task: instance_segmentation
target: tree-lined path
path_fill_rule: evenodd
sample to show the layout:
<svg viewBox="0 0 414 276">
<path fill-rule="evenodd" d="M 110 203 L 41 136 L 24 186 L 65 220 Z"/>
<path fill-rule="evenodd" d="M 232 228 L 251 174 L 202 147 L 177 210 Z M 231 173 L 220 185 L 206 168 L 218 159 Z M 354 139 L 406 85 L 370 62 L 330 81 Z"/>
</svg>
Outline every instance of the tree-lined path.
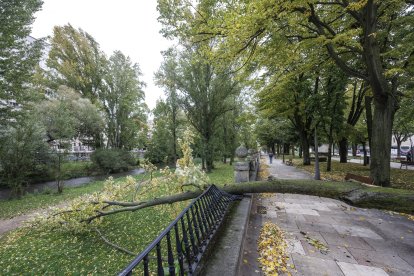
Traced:
<svg viewBox="0 0 414 276">
<path fill-rule="evenodd" d="M 403 216 L 379 210 L 355 208 L 337 200 L 312 196 L 287 194 L 270 194 L 266 196 L 254 196 L 241 264 L 241 275 L 258 275 L 262 272 L 258 262 L 257 242 L 262 226 L 269 221 L 275 224 L 285 231 L 288 245 L 287 251 L 289 256 L 288 265 L 293 264 L 295 269 L 289 269 L 293 275 L 414 275 L 414 222 Z M 284 165 L 280 160 L 274 160 L 272 164 L 268 164 L 270 175 L 275 178 L 305 178 L 310 176 L 294 167 Z"/>
</svg>

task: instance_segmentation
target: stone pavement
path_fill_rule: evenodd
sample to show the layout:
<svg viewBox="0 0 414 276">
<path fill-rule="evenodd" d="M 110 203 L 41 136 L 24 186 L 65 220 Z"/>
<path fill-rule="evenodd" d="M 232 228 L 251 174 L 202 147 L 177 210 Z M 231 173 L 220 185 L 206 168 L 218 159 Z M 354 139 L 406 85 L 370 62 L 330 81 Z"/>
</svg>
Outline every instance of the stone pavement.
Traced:
<svg viewBox="0 0 414 276">
<path fill-rule="evenodd" d="M 269 197 L 254 196 L 253 200 L 246 237 L 245 237 L 242 261 L 240 265 L 240 275 L 262 275 L 257 258 L 257 239 L 262 226 L 267 220 L 276 224 L 286 232 L 286 237 L 289 247 L 290 262 L 295 265 L 295 270 L 291 269 L 292 275 L 342 275 L 351 276 L 414 275 L 414 222 L 402 216 L 374 209 L 364 209 L 352 207 L 340 201 L 331 199 L 312 196 L 287 194 L 274 194 Z M 269 171 L 273 177 L 288 178 L 308 178 L 312 176 L 293 167 L 284 165 L 280 160 L 274 160 L 270 166 Z M 315 242 L 325 245 L 329 251 L 320 250 L 314 246 Z"/>
</svg>

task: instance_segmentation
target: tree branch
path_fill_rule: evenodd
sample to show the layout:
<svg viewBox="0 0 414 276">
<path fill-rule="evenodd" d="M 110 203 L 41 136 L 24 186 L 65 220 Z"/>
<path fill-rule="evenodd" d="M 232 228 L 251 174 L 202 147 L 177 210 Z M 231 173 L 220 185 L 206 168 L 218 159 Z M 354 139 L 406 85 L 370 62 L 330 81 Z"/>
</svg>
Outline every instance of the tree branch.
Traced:
<svg viewBox="0 0 414 276">
<path fill-rule="evenodd" d="M 107 239 L 103 235 L 98 228 L 95 228 L 95 230 L 102 240 L 107 244 L 124 253 L 128 254 L 132 256 L 137 256 L 137 254 L 119 246 L 111 242 Z"/>
</svg>

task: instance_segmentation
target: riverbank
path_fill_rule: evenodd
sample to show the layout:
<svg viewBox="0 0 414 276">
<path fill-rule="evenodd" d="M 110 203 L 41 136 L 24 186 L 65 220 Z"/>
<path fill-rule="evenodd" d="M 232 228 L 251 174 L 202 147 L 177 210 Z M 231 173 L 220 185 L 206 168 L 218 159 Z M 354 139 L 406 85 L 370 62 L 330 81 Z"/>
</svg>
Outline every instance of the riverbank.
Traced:
<svg viewBox="0 0 414 276">
<path fill-rule="evenodd" d="M 107 179 L 110 175 L 114 178 L 124 177 L 128 175 L 136 175 L 141 174 L 145 171 L 141 168 L 136 168 L 125 172 L 118 173 L 112 174 L 99 175 L 91 176 L 84 176 L 63 180 L 65 188 L 73 187 L 77 187 L 96 181 L 101 181 Z M 37 194 L 41 193 L 48 194 L 53 193 L 57 191 L 57 185 L 55 180 L 51 181 L 45 181 L 45 182 L 28 185 L 25 189 L 26 196 L 32 194 Z M 11 188 L 4 188 L 0 190 L 0 201 L 7 200 L 11 198 Z"/>
</svg>

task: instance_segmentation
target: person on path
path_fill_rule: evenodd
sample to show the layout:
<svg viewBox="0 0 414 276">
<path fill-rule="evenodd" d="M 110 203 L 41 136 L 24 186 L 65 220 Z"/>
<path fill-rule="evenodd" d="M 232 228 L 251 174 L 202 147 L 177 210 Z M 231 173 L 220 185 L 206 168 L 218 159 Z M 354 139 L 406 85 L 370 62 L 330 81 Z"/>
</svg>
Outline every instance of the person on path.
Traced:
<svg viewBox="0 0 414 276">
<path fill-rule="evenodd" d="M 272 151 L 270 151 L 268 155 L 269 155 L 269 163 L 272 164 L 272 160 L 274 155 Z"/>
</svg>

